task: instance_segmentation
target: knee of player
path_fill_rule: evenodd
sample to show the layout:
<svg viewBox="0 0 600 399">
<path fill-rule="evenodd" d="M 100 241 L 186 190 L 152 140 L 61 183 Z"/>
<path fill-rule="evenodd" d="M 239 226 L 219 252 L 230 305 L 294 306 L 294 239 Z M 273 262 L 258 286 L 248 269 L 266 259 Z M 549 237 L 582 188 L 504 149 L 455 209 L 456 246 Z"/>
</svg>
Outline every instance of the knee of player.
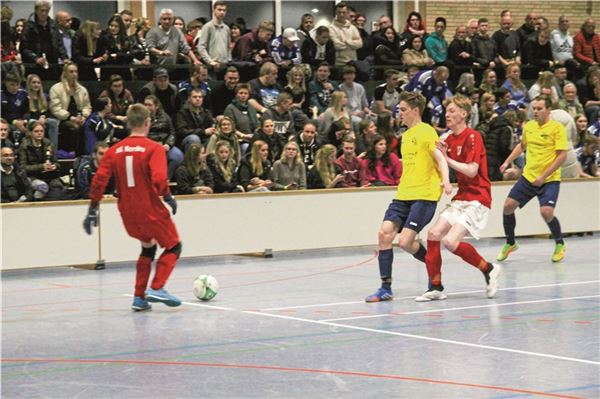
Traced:
<svg viewBox="0 0 600 399">
<path fill-rule="evenodd" d="M 381 244 L 391 244 L 393 241 L 395 233 L 389 232 L 383 229 L 380 229 L 378 235 L 380 245 Z"/>
<path fill-rule="evenodd" d="M 155 256 L 157 249 L 157 245 L 153 245 L 152 247 L 142 247 L 142 249 L 140 255 L 140 256 L 149 258 L 149 259 L 153 260 Z"/>
<path fill-rule="evenodd" d="M 435 229 L 430 229 L 427 234 L 427 240 L 430 241 L 441 241 L 443 237 L 442 232 L 434 230 Z"/>
<path fill-rule="evenodd" d="M 454 251 L 458 245 L 458 243 L 456 240 L 450 239 L 446 237 L 442 241 L 442 243 L 446 249 L 447 249 L 451 252 L 455 252 Z"/>
<path fill-rule="evenodd" d="M 403 237 L 402 237 L 398 240 L 398 244 L 402 250 L 409 252 L 410 252 L 412 246 L 413 240 Z"/>
<path fill-rule="evenodd" d="M 551 207 L 541 207 L 540 209 L 540 213 L 541 215 L 544 219 L 547 222 L 551 221 L 554 217 L 554 209 Z"/>
<path fill-rule="evenodd" d="M 182 242 L 178 242 L 176 245 L 171 248 L 166 250 L 165 252 L 174 253 L 176 256 L 178 260 L 180 256 L 182 251 Z"/>
</svg>

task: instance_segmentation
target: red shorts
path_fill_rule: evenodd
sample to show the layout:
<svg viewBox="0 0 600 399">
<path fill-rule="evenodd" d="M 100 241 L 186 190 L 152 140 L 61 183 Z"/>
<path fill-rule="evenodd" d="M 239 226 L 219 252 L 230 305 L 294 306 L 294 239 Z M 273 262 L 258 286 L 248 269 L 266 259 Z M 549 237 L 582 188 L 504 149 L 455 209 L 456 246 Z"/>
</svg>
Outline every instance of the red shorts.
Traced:
<svg viewBox="0 0 600 399">
<path fill-rule="evenodd" d="M 123 223 L 128 234 L 130 236 L 144 242 L 149 243 L 155 240 L 161 247 L 168 249 L 172 248 L 180 241 L 176 227 L 171 218 L 170 217 L 153 220 L 146 220 L 142 222 L 123 220 Z"/>
</svg>

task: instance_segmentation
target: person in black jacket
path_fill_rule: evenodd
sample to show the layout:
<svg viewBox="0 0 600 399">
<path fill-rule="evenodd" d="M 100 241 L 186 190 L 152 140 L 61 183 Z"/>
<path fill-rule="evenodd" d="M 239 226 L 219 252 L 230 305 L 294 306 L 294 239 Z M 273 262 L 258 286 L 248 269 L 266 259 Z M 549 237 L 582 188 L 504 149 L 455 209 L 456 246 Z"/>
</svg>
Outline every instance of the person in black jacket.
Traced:
<svg viewBox="0 0 600 399">
<path fill-rule="evenodd" d="M 248 192 L 257 192 L 270 191 L 273 187 L 273 183 L 271 179 L 272 163 L 268 160 L 269 150 L 268 144 L 261 140 L 253 141 L 250 153 L 242 161 L 238 170 L 238 176 L 241 186 Z"/>
<path fill-rule="evenodd" d="M 18 165 L 14 163 L 15 159 L 13 148 L 4 145 L 1 149 L 1 203 L 16 202 L 23 202 L 32 200 L 33 196 L 33 191 L 25 171 L 21 169 Z"/>
<path fill-rule="evenodd" d="M 273 163 L 281 157 L 283 147 L 285 143 L 281 140 L 281 136 L 275 134 L 275 125 L 273 120 L 264 117 L 261 121 L 261 126 L 255 133 L 252 138 L 250 142 L 250 147 L 255 141 L 259 140 L 264 142 L 268 144 L 269 148 L 268 160 Z"/>
<path fill-rule="evenodd" d="M 128 66 L 134 60 L 134 55 L 131 42 L 128 37 L 124 23 L 120 15 L 114 15 L 109 20 L 107 25 L 108 27 L 101 35 L 98 41 L 99 52 L 108 54 L 107 65 L 121 65 Z M 131 80 L 131 73 L 129 67 L 116 69 L 114 68 L 101 68 L 101 80 L 105 81 L 109 79 L 111 75 L 116 74 L 121 76 L 126 80 Z M 143 51 L 138 50 L 135 58 L 142 60 L 144 56 Z"/>
<path fill-rule="evenodd" d="M 400 39 L 393 27 L 389 26 L 382 31 L 380 35 L 374 36 L 374 40 L 373 45 L 375 49 L 375 65 L 390 65 L 397 66 L 402 64 L 402 52 L 399 45 Z"/>
<path fill-rule="evenodd" d="M 209 111 L 205 110 L 203 106 L 203 96 L 200 89 L 192 89 L 189 93 L 188 100 L 177 114 L 175 120 L 175 124 L 177 131 L 177 144 L 180 149 L 186 151 L 188 146 L 193 143 L 201 143 L 206 146 L 211 136 L 217 131 L 214 127 L 215 121 Z"/>
<path fill-rule="evenodd" d="M 330 33 L 328 27 L 324 26 L 319 26 L 316 31 L 306 38 L 302 44 L 301 50 L 302 62 L 311 65 L 312 69 L 316 70 L 322 62 L 326 62 L 330 65 L 335 65 L 335 50 L 333 41 L 330 38 Z"/>
<path fill-rule="evenodd" d="M 550 30 L 543 30 L 538 32 L 537 37 L 533 37 L 532 39 L 526 41 L 523 47 L 522 54 L 522 59 L 523 63 L 535 66 L 543 70 L 550 69 L 554 64 L 554 59 L 551 48 L 550 39 Z"/>
<path fill-rule="evenodd" d="M 464 25 L 459 25 L 456 29 L 455 37 L 449 45 L 448 52 L 448 60 L 450 60 L 454 66 L 471 67 L 475 61 L 473 57 L 471 43 L 466 40 L 467 34 L 467 27 Z"/>
<path fill-rule="evenodd" d="M 35 63 L 36 67 L 27 69 L 26 74 L 33 73 L 40 75 L 43 79 L 58 80 L 62 68 L 58 63 L 59 60 L 67 60 L 67 55 L 57 26 L 54 20 L 48 16 L 51 6 L 51 1 L 36 1 L 34 12 L 25 25 L 20 46 L 20 50 L 22 57 L 24 63 Z"/>
<path fill-rule="evenodd" d="M 484 144 L 486 149 L 488 169 L 488 175 L 491 181 L 503 181 L 503 176 L 499 169 L 504 160 L 510 155 L 512 149 L 511 145 L 513 133 L 513 128 L 511 122 L 511 113 L 514 119 L 514 111 L 506 111 L 504 115 L 498 116 L 493 118 L 488 122 L 485 121 L 477 126 L 477 130 L 481 132 L 484 139 Z"/>
<path fill-rule="evenodd" d="M 193 144 L 189 146 L 184 158 L 183 164 L 179 166 L 175 173 L 177 185 L 177 192 L 180 194 L 212 194 L 214 185 L 213 177 L 206 163 L 206 149 L 200 144 Z"/>
<path fill-rule="evenodd" d="M 240 184 L 235 170 L 236 164 L 233 158 L 233 152 L 229 143 L 225 141 L 219 141 L 216 145 L 214 153 L 208 154 L 207 159 L 207 164 L 214 181 L 213 192 L 216 193 L 245 192 L 244 187 Z"/>
<path fill-rule="evenodd" d="M 26 172 L 29 179 L 34 190 L 34 199 L 61 199 L 64 193 L 64 188 L 60 178 L 60 166 L 56 160 L 56 153 L 50 141 L 44 137 L 44 128 L 41 123 L 34 121 L 29 124 L 29 131 L 28 135 L 21 144 L 18 151 L 18 159 L 20 168 Z"/>
<path fill-rule="evenodd" d="M 83 81 L 97 81 L 97 76 L 94 69 L 104 64 L 108 59 L 108 53 L 102 51 L 99 45 L 99 40 L 101 32 L 99 23 L 95 21 L 87 20 L 82 25 L 74 39 L 73 46 L 73 60 L 77 65 L 79 69 L 79 78 Z"/>
<path fill-rule="evenodd" d="M 171 118 L 163 111 L 162 106 L 158 98 L 153 95 L 149 95 L 144 100 L 144 104 L 150 112 L 151 122 L 150 131 L 147 137 L 162 144 L 167 154 L 168 167 L 167 171 L 169 180 L 173 178 L 175 171 L 183 161 L 184 155 L 180 148 L 175 145 L 175 130 Z"/>
</svg>

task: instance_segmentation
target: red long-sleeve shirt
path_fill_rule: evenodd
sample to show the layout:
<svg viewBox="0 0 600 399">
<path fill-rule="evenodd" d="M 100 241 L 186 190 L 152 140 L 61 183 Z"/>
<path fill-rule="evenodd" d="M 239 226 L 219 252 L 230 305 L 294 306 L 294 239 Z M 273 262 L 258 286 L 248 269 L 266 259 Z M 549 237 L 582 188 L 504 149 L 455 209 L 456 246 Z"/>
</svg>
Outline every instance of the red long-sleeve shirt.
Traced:
<svg viewBox="0 0 600 399">
<path fill-rule="evenodd" d="M 115 176 L 116 189 L 118 197 L 118 208 L 124 220 L 133 220 L 137 221 L 150 220 L 155 220 L 165 217 L 169 218 L 170 214 L 159 196 L 166 196 L 170 195 L 167 176 L 167 162 L 165 149 L 158 143 L 146 137 L 138 136 L 130 136 L 109 149 L 102 159 L 91 185 L 90 196 L 92 203 L 98 203 L 102 198 L 106 186 L 111 176 Z"/>
</svg>

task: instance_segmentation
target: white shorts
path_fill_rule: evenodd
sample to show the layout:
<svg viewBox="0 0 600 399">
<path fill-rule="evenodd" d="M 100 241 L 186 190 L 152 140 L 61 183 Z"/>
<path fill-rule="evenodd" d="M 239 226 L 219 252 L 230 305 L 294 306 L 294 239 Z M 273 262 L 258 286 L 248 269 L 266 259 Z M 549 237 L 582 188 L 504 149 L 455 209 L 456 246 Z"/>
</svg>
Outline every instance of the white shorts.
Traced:
<svg viewBox="0 0 600 399">
<path fill-rule="evenodd" d="M 486 227 L 490 210 L 477 201 L 452 201 L 442 213 L 440 216 L 445 218 L 449 224 L 453 225 L 457 223 L 465 227 L 471 236 L 476 239 L 479 239 L 481 231 Z"/>
</svg>

